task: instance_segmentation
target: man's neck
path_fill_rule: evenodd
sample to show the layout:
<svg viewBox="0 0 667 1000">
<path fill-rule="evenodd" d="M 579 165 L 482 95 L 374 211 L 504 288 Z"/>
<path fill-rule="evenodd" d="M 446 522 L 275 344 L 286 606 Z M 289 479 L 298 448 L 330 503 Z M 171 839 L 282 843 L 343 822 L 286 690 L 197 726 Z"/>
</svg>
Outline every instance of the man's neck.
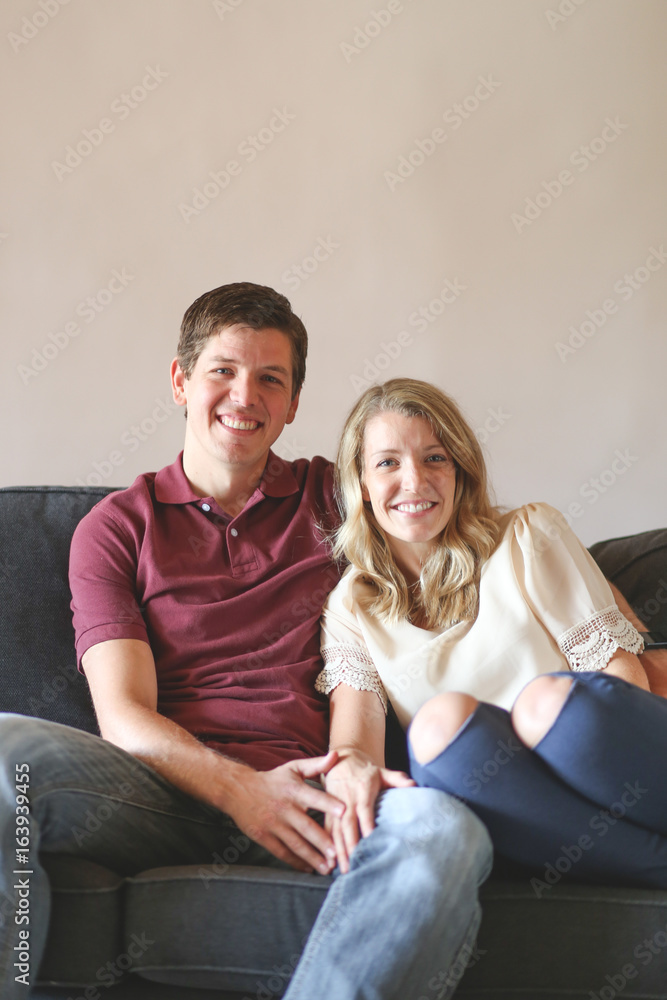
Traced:
<svg viewBox="0 0 667 1000">
<path fill-rule="evenodd" d="M 212 497 L 221 509 L 233 517 L 240 513 L 260 483 L 264 470 L 266 459 L 253 467 L 221 465 L 215 468 L 203 467 L 189 457 L 186 450 L 183 457 L 183 466 L 185 474 L 193 490 L 203 497 Z"/>
</svg>

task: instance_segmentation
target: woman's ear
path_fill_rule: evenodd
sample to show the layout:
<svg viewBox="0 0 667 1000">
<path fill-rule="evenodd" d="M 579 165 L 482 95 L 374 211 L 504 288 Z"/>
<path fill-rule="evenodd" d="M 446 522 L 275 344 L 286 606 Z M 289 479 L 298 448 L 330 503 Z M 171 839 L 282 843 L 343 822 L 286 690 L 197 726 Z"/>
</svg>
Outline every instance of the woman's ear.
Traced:
<svg viewBox="0 0 667 1000">
<path fill-rule="evenodd" d="M 364 502 L 370 502 L 370 495 L 366 486 L 362 481 L 361 486 L 361 490 L 362 498 Z"/>
</svg>

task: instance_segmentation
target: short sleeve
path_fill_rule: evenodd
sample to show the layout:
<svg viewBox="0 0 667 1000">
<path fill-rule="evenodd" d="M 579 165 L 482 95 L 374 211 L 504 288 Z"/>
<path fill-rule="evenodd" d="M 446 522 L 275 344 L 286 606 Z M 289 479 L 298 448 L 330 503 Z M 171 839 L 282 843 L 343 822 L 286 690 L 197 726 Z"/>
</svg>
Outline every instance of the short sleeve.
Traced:
<svg viewBox="0 0 667 1000">
<path fill-rule="evenodd" d="M 92 646 L 103 641 L 120 638 L 134 638 L 149 642 L 147 632 L 136 592 L 137 562 L 136 544 L 129 532 L 105 509 L 106 505 L 103 501 L 91 510 L 77 526 L 71 543 L 69 573 L 77 658 L 80 667 L 82 655 Z"/>
<path fill-rule="evenodd" d="M 617 607 L 609 584 L 588 552 L 572 531 L 563 515 L 547 504 L 530 504 L 517 512 L 514 524 L 513 555 L 514 571 L 527 603 L 537 618 L 555 641 L 573 671 L 603 670 L 619 647 L 634 654 L 643 651 L 643 639 Z"/>
<path fill-rule="evenodd" d="M 330 694 L 339 684 L 344 683 L 356 690 L 372 691 L 378 695 L 386 714 L 387 710 L 387 694 L 351 609 L 345 596 L 348 592 L 349 576 L 346 575 L 330 595 L 323 612 L 321 627 L 321 650 L 324 666 L 315 683 L 316 689 L 323 694 Z"/>
</svg>

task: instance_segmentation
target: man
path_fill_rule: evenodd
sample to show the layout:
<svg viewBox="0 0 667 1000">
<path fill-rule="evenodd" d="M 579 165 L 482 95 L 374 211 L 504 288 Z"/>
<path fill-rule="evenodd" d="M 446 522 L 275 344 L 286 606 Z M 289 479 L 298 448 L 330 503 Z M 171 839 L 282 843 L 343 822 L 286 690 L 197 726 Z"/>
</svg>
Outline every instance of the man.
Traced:
<svg viewBox="0 0 667 1000">
<path fill-rule="evenodd" d="M 45 722 L 14 716 L 0 718 L 0 737 L 10 770 L 17 759 L 31 763 L 32 850 L 81 854 L 126 875 L 157 865 L 206 863 L 241 832 L 251 839 L 243 864 L 287 864 L 299 870 L 331 874 L 337 862 L 332 838 L 310 813 L 339 818 L 344 806 L 315 782 L 335 772 L 338 754 L 327 753 L 328 707 L 313 687 L 319 668 L 319 616 L 323 600 L 338 578 L 320 531 L 334 508 L 331 465 L 322 459 L 285 463 L 269 451 L 284 427 L 294 419 L 305 372 L 307 334 L 285 298 L 269 288 L 241 282 L 203 294 L 186 312 L 171 375 L 174 399 L 187 413 L 184 451 L 173 464 L 102 500 L 78 526 L 72 545 L 70 572 L 78 659 L 90 687 L 103 739 Z M 477 888 L 491 865 L 488 834 L 471 812 L 439 791 L 417 788 L 401 773 L 387 770 L 375 827 L 352 856 L 350 871 L 335 879 L 288 988 L 287 999 L 379 997 L 398 1000 L 440 995 L 461 972 L 448 973 L 462 948 L 472 943 L 479 919 Z M 49 888 L 43 872 L 33 874 L 33 961 L 35 969 L 46 933 Z M 113 814 L 82 842 L 72 835 L 90 807 L 112 798 Z M 17 928 L 2 928 L 0 955 L 7 970 Z M 4 972 L 3 999 L 21 995 L 10 973 Z M 8 801 L 1 811 L 8 837 L 11 823 Z M 6 859 L 3 892 L 9 896 L 12 883 Z"/>
</svg>

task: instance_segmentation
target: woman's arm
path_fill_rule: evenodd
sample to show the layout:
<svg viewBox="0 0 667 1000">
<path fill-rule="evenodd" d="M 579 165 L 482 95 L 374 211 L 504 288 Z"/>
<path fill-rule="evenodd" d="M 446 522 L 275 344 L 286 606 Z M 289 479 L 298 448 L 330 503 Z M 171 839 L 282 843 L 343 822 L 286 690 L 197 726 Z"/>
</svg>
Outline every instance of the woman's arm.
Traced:
<svg viewBox="0 0 667 1000">
<path fill-rule="evenodd" d="M 651 692 L 667 699 L 667 649 L 653 649 L 640 654 L 639 664 L 647 679 L 648 686 Z M 623 595 L 613 583 L 609 583 L 619 610 L 638 631 L 643 632 L 647 631 L 647 627 L 637 616 Z"/>
<path fill-rule="evenodd" d="M 646 690 L 650 690 L 649 680 L 640 660 L 638 656 L 620 648 L 612 655 L 604 672 L 620 678 L 628 682 Z"/>
<path fill-rule="evenodd" d="M 384 767 L 384 747 L 386 720 L 383 706 L 377 693 L 357 690 L 341 682 L 330 695 L 331 728 L 330 733 L 330 749 L 337 751 L 339 762 L 323 778 L 326 791 L 347 805 L 342 818 L 327 817 L 326 826 L 332 836 L 336 848 L 338 864 L 342 873 L 349 871 L 349 858 L 360 838 L 368 835 L 375 827 L 375 802 L 380 791 L 387 788 L 412 786 L 415 782 L 402 772 L 389 770 Z"/>
</svg>

